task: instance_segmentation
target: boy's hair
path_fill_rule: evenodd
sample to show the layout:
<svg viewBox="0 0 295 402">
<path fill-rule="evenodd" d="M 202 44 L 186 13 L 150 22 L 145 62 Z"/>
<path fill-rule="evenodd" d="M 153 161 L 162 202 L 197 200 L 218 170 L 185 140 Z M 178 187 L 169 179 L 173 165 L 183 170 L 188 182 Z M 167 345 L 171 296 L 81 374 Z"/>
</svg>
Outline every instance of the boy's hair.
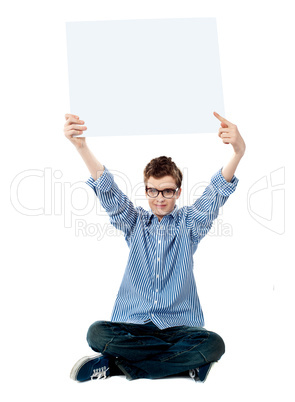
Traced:
<svg viewBox="0 0 295 402">
<path fill-rule="evenodd" d="M 167 176 L 171 176 L 175 179 L 177 187 L 180 188 L 181 186 L 183 174 L 180 170 L 172 160 L 171 157 L 161 156 L 151 160 L 147 165 L 144 170 L 144 183 L 146 184 L 149 177 L 161 178 Z"/>
</svg>

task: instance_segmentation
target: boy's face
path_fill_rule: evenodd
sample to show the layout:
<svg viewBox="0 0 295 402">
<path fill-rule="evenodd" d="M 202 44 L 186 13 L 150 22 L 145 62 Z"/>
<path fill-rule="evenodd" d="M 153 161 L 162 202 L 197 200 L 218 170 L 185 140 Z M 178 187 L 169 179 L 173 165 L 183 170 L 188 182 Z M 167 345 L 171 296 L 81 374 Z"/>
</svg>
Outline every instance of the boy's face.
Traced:
<svg viewBox="0 0 295 402">
<path fill-rule="evenodd" d="M 158 217 L 159 221 L 163 218 L 163 216 L 168 214 L 172 212 L 174 208 L 176 201 L 179 197 L 181 193 L 181 189 L 177 189 L 179 190 L 174 194 L 173 198 L 165 198 L 161 192 L 156 198 L 152 198 L 148 196 L 146 191 L 146 196 L 148 200 L 149 205 L 153 213 Z M 148 180 L 146 184 L 146 188 L 151 188 L 159 190 L 172 189 L 176 189 L 177 187 L 175 179 L 171 176 L 166 176 L 162 178 L 158 179 L 151 176 Z"/>
</svg>

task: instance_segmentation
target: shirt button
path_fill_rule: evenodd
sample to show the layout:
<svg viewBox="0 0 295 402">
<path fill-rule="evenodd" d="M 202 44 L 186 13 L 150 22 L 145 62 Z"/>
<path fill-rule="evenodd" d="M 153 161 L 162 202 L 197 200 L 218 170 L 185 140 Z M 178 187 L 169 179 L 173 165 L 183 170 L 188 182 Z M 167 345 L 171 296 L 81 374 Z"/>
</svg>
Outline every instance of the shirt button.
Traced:
<svg viewBox="0 0 295 402">
<path fill-rule="evenodd" d="M 161 240 L 159 240 L 158 243 L 161 244 Z"/>
<path fill-rule="evenodd" d="M 157 304 L 157 300 L 155 300 L 154 303 Z"/>
<path fill-rule="evenodd" d="M 159 278 L 159 275 L 157 273 L 156 278 Z"/>
<path fill-rule="evenodd" d="M 151 314 L 152 317 L 154 317 L 154 314 Z"/>
<path fill-rule="evenodd" d="M 158 292 L 158 289 L 156 289 L 156 292 Z"/>
<path fill-rule="evenodd" d="M 160 258 L 158 258 L 157 261 L 160 261 Z"/>
</svg>

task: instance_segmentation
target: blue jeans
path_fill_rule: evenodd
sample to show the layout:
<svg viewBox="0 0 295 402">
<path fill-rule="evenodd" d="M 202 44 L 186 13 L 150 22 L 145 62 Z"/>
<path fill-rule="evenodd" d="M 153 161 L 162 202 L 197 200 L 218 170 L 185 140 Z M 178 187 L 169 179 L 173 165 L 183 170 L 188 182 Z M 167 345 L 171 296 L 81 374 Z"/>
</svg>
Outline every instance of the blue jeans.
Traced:
<svg viewBox="0 0 295 402">
<path fill-rule="evenodd" d="M 223 340 L 218 334 L 208 331 L 204 328 L 200 327 L 179 326 L 167 328 L 161 331 L 154 323 L 150 322 L 143 325 L 126 323 L 120 323 L 105 321 L 97 321 L 92 324 L 89 329 L 87 335 L 87 341 L 89 345 L 94 351 L 99 352 L 109 357 L 126 376 L 127 379 L 132 380 L 139 378 L 147 378 L 152 379 L 161 378 L 182 373 L 191 369 L 195 369 L 209 363 L 218 361 L 225 351 L 225 346 Z"/>
</svg>

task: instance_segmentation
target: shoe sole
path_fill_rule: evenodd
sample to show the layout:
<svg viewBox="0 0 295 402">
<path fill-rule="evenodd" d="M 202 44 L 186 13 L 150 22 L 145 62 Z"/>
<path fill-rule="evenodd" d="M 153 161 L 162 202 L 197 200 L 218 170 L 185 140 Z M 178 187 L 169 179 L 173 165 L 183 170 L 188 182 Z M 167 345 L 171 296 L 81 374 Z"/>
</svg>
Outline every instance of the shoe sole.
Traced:
<svg viewBox="0 0 295 402">
<path fill-rule="evenodd" d="M 216 362 L 211 362 L 211 363 L 206 374 L 204 379 L 200 381 L 203 383 L 205 382 L 212 368 L 215 363 Z"/>
<path fill-rule="evenodd" d="M 86 356 L 77 361 L 75 365 L 73 367 L 70 374 L 70 378 L 75 381 L 77 381 L 77 375 L 81 367 L 86 363 L 95 358 L 102 356 L 102 354 L 95 354 L 97 355 L 87 356 Z"/>
</svg>

